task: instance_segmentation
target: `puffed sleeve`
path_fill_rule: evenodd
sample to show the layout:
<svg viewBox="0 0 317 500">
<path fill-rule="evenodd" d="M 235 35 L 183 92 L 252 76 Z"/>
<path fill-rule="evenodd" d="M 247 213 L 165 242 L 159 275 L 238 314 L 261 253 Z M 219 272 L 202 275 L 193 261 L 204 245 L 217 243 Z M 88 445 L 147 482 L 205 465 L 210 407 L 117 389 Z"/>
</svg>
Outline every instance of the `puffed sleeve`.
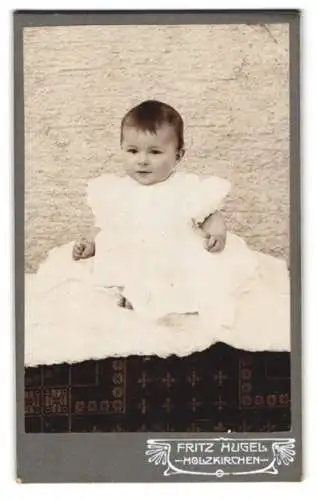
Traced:
<svg viewBox="0 0 317 500">
<path fill-rule="evenodd" d="M 203 222 L 209 215 L 222 208 L 223 201 L 230 191 L 231 186 L 229 181 L 215 176 L 201 177 L 196 184 L 196 188 L 193 194 L 192 211 L 191 217 L 198 223 Z"/>
<path fill-rule="evenodd" d="M 91 208 L 94 214 L 95 218 L 95 224 L 102 228 L 107 220 L 111 217 L 111 210 L 113 206 L 112 200 L 114 191 L 114 184 L 116 180 L 115 176 L 111 174 L 105 174 L 89 181 L 88 184 L 86 194 L 88 204 Z"/>
</svg>

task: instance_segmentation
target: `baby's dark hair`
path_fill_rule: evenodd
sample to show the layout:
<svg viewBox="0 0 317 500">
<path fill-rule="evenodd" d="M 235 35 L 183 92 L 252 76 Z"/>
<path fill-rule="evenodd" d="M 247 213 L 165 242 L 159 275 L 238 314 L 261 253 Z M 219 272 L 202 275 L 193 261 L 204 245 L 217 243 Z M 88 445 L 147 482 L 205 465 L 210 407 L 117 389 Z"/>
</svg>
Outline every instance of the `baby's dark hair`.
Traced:
<svg viewBox="0 0 317 500">
<path fill-rule="evenodd" d="M 161 125 L 168 124 L 174 128 L 178 143 L 178 151 L 184 148 L 184 126 L 182 117 L 174 108 L 167 104 L 156 100 L 149 100 L 141 103 L 130 110 L 126 113 L 121 122 L 121 136 L 120 140 L 122 144 L 123 136 L 123 130 L 124 126 L 133 126 L 143 131 L 147 131 L 154 134 Z"/>
</svg>

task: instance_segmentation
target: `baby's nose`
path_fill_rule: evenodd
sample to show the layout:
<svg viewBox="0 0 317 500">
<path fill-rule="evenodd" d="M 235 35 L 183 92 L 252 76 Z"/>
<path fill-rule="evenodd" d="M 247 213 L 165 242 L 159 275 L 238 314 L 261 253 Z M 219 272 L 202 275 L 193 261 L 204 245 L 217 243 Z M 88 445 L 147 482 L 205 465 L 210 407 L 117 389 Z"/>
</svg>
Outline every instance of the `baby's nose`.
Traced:
<svg viewBox="0 0 317 500">
<path fill-rule="evenodd" d="M 147 165 L 148 163 L 148 155 L 145 153 L 139 153 L 138 160 L 139 165 Z"/>
</svg>

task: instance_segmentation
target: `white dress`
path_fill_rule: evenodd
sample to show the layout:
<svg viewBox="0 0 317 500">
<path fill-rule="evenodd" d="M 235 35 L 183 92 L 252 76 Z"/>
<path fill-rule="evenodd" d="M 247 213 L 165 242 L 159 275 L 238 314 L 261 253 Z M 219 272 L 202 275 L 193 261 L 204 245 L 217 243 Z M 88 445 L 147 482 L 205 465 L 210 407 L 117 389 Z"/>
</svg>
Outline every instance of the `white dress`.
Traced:
<svg viewBox="0 0 317 500">
<path fill-rule="evenodd" d="M 134 354 L 167 356 L 171 354 L 182 356 L 207 348 L 216 341 L 222 341 L 239 348 L 253 350 L 288 350 L 290 342 L 289 309 L 289 277 L 284 261 L 250 250 L 242 239 L 228 232 L 225 251 L 217 254 L 207 252 L 204 248 L 201 234 L 194 229 L 193 224 L 203 220 L 220 207 L 231 186 L 223 179 L 179 172 L 172 175 L 167 181 L 149 186 L 142 185 L 130 178 L 106 174 L 89 182 L 88 201 L 95 215 L 96 225 L 101 229 L 96 238 L 96 256 L 86 261 L 73 262 L 71 257 L 72 243 L 53 250 L 36 275 L 27 277 L 26 302 L 26 364 L 30 365 Z M 133 306 L 133 312 L 116 306 L 115 290 L 119 288 Z M 171 320 L 170 313 L 180 314 Z M 48 347 L 59 343 L 60 347 Z"/>
</svg>

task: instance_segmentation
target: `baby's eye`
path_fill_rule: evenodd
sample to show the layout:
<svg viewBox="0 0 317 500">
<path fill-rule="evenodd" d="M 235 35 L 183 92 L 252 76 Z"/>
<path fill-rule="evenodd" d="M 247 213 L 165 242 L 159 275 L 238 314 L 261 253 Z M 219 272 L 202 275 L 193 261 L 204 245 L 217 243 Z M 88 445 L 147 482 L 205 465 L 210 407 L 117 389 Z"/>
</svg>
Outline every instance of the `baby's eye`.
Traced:
<svg viewBox="0 0 317 500">
<path fill-rule="evenodd" d="M 157 155 L 162 154 L 162 151 L 154 149 L 150 151 L 152 153 L 150 154 Z"/>
<path fill-rule="evenodd" d="M 128 148 L 127 151 L 128 152 L 132 154 L 136 154 L 137 153 L 137 149 L 135 148 Z"/>
</svg>

